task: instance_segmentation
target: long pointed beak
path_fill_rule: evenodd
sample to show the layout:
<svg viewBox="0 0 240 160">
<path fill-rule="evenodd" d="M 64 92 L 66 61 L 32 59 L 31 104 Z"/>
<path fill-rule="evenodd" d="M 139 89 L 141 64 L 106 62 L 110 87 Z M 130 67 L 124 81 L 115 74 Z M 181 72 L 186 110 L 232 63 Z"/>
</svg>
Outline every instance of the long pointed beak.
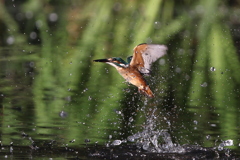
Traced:
<svg viewBox="0 0 240 160">
<path fill-rule="evenodd" d="M 109 60 L 107 59 L 99 59 L 95 60 L 92 61 L 96 62 L 109 62 Z"/>
</svg>

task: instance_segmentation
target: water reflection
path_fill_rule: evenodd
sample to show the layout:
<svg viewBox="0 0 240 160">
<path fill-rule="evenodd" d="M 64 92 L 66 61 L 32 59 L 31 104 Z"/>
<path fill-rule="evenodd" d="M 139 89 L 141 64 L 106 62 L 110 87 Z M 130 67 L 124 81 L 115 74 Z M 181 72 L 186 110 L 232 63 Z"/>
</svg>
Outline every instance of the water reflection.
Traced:
<svg viewBox="0 0 240 160">
<path fill-rule="evenodd" d="M 109 148 L 122 146 L 123 148 L 130 145 L 131 154 L 139 151 L 143 152 L 172 153 L 185 153 L 194 147 L 185 145 L 200 145 L 199 148 L 193 148 L 199 151 L 205 149 L 202 147 L 214 147 L 210 151 L 226 152 L 226 148 L 229 146 L 233 149 L 238 150 L 238 138 L 239 138 L 237 126 L 229 126 L 225 120 L 231 120 L 230 115 L 235 115 L 234 110 L 229 110 L 227 114 L 222 108 L 216 108 L 207 104 L 205 106 L 193 107 L 172 105 L 159 95 L 169 95 L 164 88 L 155 88 L 162 91 L 158 93 L 159 98 L 149 100 L 145 97 L 141 97 L 132 86 L 127 86 L 129 91 L 122 90 L 122 85 L 126 86 L 126 84 L 108 84 L 108 89 L 103 85 L 109 82 L 101 81 L 102 85 L 95 85 L 101 74 L 97 74 L 96 77 L 83 77 L 81 82 L 70 86 L 68 82 L 73 77 L 62 79 L 58 79 L 65 76 L 58 73 L 54 73 L 52 62 L 40 58 L 35 55 L 39 49 L 35 48 L 31 52 L 25 51 L 22 55 L 12 54 L 20 51 L 8 49 L 2 50 L 1 65 L 0 95 L 1 107 L 1 132 L 2 156 L 14 155 L 19 150 L 17 146 L 23 149 L 36 150 L 47 148 L 62 150 L 68 152 L 71 150 L 77 151 L 71 156 L 76 157 L 82 154 L 75 153 L 79 150 L 85 153 L 84 149 L 87 144 L 91 148 L 91 152 L 84 156 L 105 157 L 94 150 L 96 145 L 100 146 L 100 151 L 108 152 Z M 164 73 L 159 76 L 155 75 L 155 79 L 163 84 L 168 80 L 163 78 Z M 88 66 L 88 69 L 93 69 L 100 70 L 96 66 Z M 73 76 L 78 77 L 77 72 L 71 72 Z M 68 67 L 75 64 L 67 63 Z M 154 85 L 155 81 L 149 81 Z M 171 99 L 172 103 L 174 104 L 174 99 Z M 103 73 L 105 69 L 101 68 Z M 43 63 L 46 68 L 43 68 Z"/>
</svg>

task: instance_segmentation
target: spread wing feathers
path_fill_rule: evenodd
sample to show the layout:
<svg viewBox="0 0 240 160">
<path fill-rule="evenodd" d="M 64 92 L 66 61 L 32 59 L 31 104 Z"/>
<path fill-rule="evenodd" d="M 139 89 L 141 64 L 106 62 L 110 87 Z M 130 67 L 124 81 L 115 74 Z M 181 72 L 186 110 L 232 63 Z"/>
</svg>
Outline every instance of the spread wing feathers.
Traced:
<svg viewBox="0 0 240 160">
<path fill-rule="evenodd" d="M 131 67 L 136 67 L 141 73 L 146 74 L 150 73 L 151 64 L 161 57 L 166 54 L 167 48 L 165 45 L 151 44 L 140 44 L 134 48 L 134 53 L 131 61 L 130 64 Z"/>
</svg>

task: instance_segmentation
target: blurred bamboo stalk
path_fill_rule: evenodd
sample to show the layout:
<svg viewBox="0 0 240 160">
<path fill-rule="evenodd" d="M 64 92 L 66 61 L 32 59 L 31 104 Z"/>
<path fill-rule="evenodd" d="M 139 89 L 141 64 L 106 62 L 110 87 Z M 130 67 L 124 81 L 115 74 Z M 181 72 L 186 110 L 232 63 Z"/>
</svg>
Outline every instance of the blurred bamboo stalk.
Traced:
<svg viewBox="0 0 240 160">
<path fill-rule="evenodd" d="M 203 104 L 204 103 L 209 101 L 210 100 L 206 97 L 209 97 L 209 92 L 208 88 L 201 86 L 205 83 L 209 82 L 209 77 L 208 79 L 207 71 L 209 71 L 210 67 L 208 63 L 209 56 L 209 46 L 211 42 L 211 40 L 209 40 L 209 36 L 211 28 L 218 20 L 219 16 L 218 18 L 215 13 L 219 2 L 216 0 L 208 1 L 207 0 L 200 2 L 199 6 L 200 5 L 203 5 L 204 9 L 205 8 L 203 16 L 200 22 L 199 23 L 199 29 L 197 33 L 197 37 L 199 42 L 199 47 L 197 47 L 197 51 L 196 56 L 194 60 L 192 76 L 191 85 L 189 92 L 189 99 L 188 103 L 193 106 L 202 106 Z"/>
<path fill-rule="evenodd" d="M 7 30 L 8 32 L 7 31 L 8 34 L 4 36 L 12 36 L 14 39 L 14 43 L 19 44 L 26 43 L 26 37 L 20 33 L 19 26 L 14 19 L 8 12 L 8 9 L 7 11 L 5 4 L 4 6 L 4 1 L 0 1 L 0 21 L 2 21 L 4 25 L 6 25 Z"/>
</svg>

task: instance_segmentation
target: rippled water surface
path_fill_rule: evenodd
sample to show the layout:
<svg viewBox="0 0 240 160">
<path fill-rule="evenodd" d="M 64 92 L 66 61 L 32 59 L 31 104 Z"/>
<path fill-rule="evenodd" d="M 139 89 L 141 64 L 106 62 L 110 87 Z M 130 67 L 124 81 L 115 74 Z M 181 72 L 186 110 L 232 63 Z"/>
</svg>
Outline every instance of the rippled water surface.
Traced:
<svg viewBox="0 0 240 160">
<path fill-rule="evenodd" d="M 232 157 L 237 156 L 239 148 L 239 137 L 238 126 L 223 125 L 232 119 L 222 119 L 225 116 L 221 109 L 215 110 L 214 106 L 207 110 L 203 110 L 203 106 L 192 108 L 185 106 L 179 106 L 169 107 L 160 99 L 148 99 L 138 94 L 137 92 L 132 94 L 120 89 L 120 92 L 124 92 L 129 97 L 127 102 L 117 101 L 112 101 L 111 96 L 103 98 L 99 98 L 95 93 L 90 96 L 84 93 L 90 92 L 87 88 L 72 91 L 68 89 L 63 93 L 57 92 L 62 86 L 55 85 L 46 89 L 38 88 L 42 81 L 36 82 L 39 75 L 34 70 L 38 67 L 34 61 L 22 59 L 18 57 L 3 57 L 0 82 L 1 88 L 1 146 L 0 158 L 56 158 L 58 157 L 87 159 L 92 158 L 140 158 L 146 157 L 155 159 L 162 158 L 167 158 L 172 159 L 177 156 L 181 159 L 192 157 L 196 158 Z M 99 91 L 98 95 L 105 91 Z M 162 107 L 156 107 L 162 103 Z"/>
</svg>

